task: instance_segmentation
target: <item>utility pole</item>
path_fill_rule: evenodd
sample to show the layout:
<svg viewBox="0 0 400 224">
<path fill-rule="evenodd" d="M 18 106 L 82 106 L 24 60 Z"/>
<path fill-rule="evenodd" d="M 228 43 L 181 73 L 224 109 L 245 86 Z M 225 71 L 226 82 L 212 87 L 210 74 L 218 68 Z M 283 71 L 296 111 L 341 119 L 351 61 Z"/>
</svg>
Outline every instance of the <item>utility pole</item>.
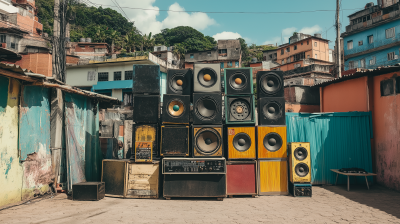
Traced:
<svg viewBox="0 0 400 224">
<path fill-rule="evenodd" d="M 336 43 L 337 49 L 337 69 L 338 69 L 337 73 L 339 78 L 342 76 L 341 73 L 341 49 L 340 32 L 340 25 L 341 27 L 340 20 L 340 0 L 335 0 L 337 1 L 336 16 L 336 26 L 337 36 L 336 40 L 337 44 Z"/>
<path fill-rule="evenodd" d="M 59 9 L 60 3 L 59 5 L 59 0 L 54 0 L 54 18 L 53 29 L 52 48 L 52 75 L 54 78 L 58 78 L 58 74 L 56 73 L 60 70 L 57 67 L 57 62 L 55 62 L 59 60 L 56 59 L 58 50 L 58 42 L 60 34 L 60 20 Z"/>
</svg>

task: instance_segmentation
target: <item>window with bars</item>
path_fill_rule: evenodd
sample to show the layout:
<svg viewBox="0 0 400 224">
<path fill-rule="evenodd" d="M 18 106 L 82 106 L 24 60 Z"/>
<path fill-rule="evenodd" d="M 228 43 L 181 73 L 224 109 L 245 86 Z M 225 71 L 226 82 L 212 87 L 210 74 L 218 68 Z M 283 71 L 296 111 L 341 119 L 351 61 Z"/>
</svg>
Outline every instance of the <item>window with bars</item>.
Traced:
<svg viewBox="0 0 400 224">
<path fill-rule="evenodd" d="M 353 49 L 353 41 L 351 40 L 352 41 L 348 41 L 347 44 L 347 49 L 349 50 Z"/>
<path fill-rule="evenodd" d="M 133 71 L 125 71 L 125 80 L 132 80 L 133 78 Z"/>
<path fill-rule="evenodd" d="M 395 58 L 395 52 L 391 52 L 387 54 L 387 58 L 390 62 L 390 60 L 394 60 Z"/>
<path fill-rule="evenodd" d="M 395 37 L 395 27 L 388 29 L 386 29 L 385 33 L 386 31 L 386 39 L 393 38 Z"/>
<path fill-rule="evenodd" d="M 121 71 L 117 71 L 115 72 L 114 73 L 114 81 L 117 81 L 122 79 L 122 78 L 121 75 L 122 77 L 121 73 L 122 75 Z"/>
<path fill-rule="evenodd" d="M 108 74 L 109 76 L 108 72 L 99 72 L 98 75 L 98 81 L 108 81 Z"/>
</svg>

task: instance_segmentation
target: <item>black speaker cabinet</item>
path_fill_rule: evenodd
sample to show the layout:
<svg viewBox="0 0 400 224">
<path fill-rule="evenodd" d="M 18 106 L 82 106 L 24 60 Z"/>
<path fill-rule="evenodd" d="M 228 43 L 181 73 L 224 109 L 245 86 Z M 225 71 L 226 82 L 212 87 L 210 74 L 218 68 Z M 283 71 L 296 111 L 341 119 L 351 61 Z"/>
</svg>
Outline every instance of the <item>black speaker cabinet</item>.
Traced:
<svg viewBox="0 0 400 224">
<path fill-rule="evenodd" d="M 190 104 L 190 96 L 188 95 L 180 95 L 164 94 L 163 97 L 162 121 L 163 124 L 189 124 Z"/>
<path fill-rule="evenodd" d="M 97 201 L 103 199 L 105 196 L 105 183 L 103 182 L 80 182 L 82 183 L 73 184 L 72 187 L 72 196 L 73 200 L 80 201 Z"/>
<path fill-rule="evenodd" d="M 134 95 L 133 98 L 134 102 L 133 103 L 134 107 L 133 108 L 133 121 L 136 123 L 158 123 L 159 121 L 160 105 L 160 96 L 158 95 Z"/>
<path fill-rule="evenodd" d="M 193 124 L 222 124 L 222 93 L 193 93 Z"/>
<path fill-rule="evenodd" d="M 289 193 L 295 197 L 312 197 L 312 185 L 309 183 L 293 183 L 289 182 Z"/>
<path fill-rule="evenodd" d="M 248 95 L 253 94 L 253 82 L 252 69 L 250 68 L 234 68 L 228 69 L 230 68 L 226 69 L 225 70 L 225 93 L 228 95 Z"/>
<path fill-rule="evenodd" d="M 159 159 L 159 135 L 160 129 L 158 124 L 133 124 L 132 133 L 132 146 L 131 159 L 135 159 L 135 150 L 136 142 L 152 142 L 153 156 L 153 160 L 155 159 Z"/>
<path fill-rule="evenodd" d="M 161 148 L 160 155 L 163 156 L 189 156 L 189 126 L 179 125 L 163 125 L 161 128 Z"/>
<path fill-rule="evenodd" d="M 192 138 L 193 157 L 223 157 L 223 125 L 192 125 L 193 131 L 193 140 Z"/>
<path fill-rule="evenodd" d="M 230 96 L 229 95 L 225 97 L 225 111 L 226 109 L 225 115 L 226 123 L 227 125 L 234 124 L 255 124 L 255 109 L 254 96 L 252 95 Z"/>
<path fill-rule="evenodd" d="M 132 76 L 133 81 L 132 90 L 133 94 L 143 94 L 143 93 L 159 95 L 160 93 L 160 69 L 159 65 L 133 65 L 133 78 Z"/>
<path fill-rule="evenodd" d="M 190 69 L 169 69 L 167 73 L 167 94 L 189 95 L 192 95 L 193 83 L 192 78 L 193 80 L 193 71 Z"/>
<path fill-rule="evenodd" d="M 194 66 L 194 78 L 193 82 L 194 88 L 194 92 L 221 92 L 221 72 L 220 64 L 218 63 L 195 63 Z"/>
<path fill-rule="evenodd" d="M 264 98 L 260 98 L 259 97 L 257 106 L 258 110 L 258 125 L 286 125 L 285 116 L 285 101 L 284 97 L 266 97 Z"/>
<path fill-rule="evenodd" d="M 283 75 L 283 71 L 259 71 L 257 74 L 257 99 L 259 99 L 265 97 L 284 97 L 284 86 Z"/>
</svg>

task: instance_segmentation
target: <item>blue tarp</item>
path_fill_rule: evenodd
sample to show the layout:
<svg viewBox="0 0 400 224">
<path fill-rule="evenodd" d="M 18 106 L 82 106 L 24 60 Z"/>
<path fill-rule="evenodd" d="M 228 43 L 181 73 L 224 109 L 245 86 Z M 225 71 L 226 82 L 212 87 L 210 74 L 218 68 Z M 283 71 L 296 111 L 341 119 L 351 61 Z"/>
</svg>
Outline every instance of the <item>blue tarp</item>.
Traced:
<svg viewBox="0 0 400 224">
<path fill-rule="evenodd" d="M 371 144 L 372 134 L 372 121 L 370 112 L 348 112 L 344 113 L 317 113 L 313 114 L 305 113 L 286 113 L 287 133 L 287 142 L 310 142 L 311 150 L 312 184 L 334 184 L 337 176 L 329 169 L 351 168 L 353 167 L 362 168 L 369 172 L 372 172 Z M 346 183 L 346 178 L 340 174 L 338 183 L 342 184 Z M 368 181 L 372 181 L 371 177 Z"/>
</svg>

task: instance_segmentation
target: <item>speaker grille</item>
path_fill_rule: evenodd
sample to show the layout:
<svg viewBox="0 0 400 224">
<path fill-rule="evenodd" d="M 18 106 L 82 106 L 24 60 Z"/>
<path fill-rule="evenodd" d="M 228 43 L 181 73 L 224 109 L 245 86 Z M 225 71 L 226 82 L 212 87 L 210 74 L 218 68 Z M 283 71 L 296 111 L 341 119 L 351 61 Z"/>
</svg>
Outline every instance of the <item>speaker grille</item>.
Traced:
<svg viewBox="0 0 400 224">
<path fill-rule="evenodd" d="M 265 117 L 270 120 L 277 120 L 281 118 L 283 113 L 282 107 L 281 104 L 275 101 L 271 101 L 263 106 L 262 112 Z"/>
<path fill-rule="evenodd" d="M 196 133 L 195 138 L 195 147 L 198 152 L 205 155 L 211 155 L 215 153 L 220 149 L 222 141 L 220 135 L 217 131 L 212 128 L 203 128 Z"/>
<path fill-rule="evenodd" d="M 217 74 L 212 68 L 203 68 L 198 72 L 197 77 L 198 81 L 203 87 L 207 87 L 207 88 L 211 87 L 215 85 L 218 79 Z"/>
<path fill-rule="evenodd" d="M 247 77 L 243 72 L 237 72 L 231 76 L 229 80 L 229 84 L 232 89 L 237 90 L 241 90 L 245 88 L 246 88 L 247 82 L 248 82 Z"/>
<path fill-rule="evenodd" d="M 300 177 L 304 177 L 308 175 L 309 171 L 309 168 L 307 164 L 303 163 L 298 163 L 295 167 L 295 171 L 296 175 Z"/>
<path fill-rule="evenodd" d="M 168 107 L 167 111 L 170 116 L 175 118 L 179 118 L 180 117 L 184 114 L 185 110 L 185 107 L 183 102 L 179 99 L 173 99 L 167 103 Z"/>
<path fill-rule="evenodd" d="M 195 112 L 198 118 L 202 120 L 213 120 L 219 111 L 217 102 L 212 98 L 207 96 L 206 96 L 197 100 L 195 104 L 196 105 L 195 110 Z"/>
<path fill-rule="evenodd" d="M 233 145 L 235 149 L 241 152 L 245 152 L 246 151 L 250 148 L 252 143 L 249 135 L 245 133 L 238 133 L 233 139 Z"/>
<path fill-rule="evenodd" d="M 282 147 L 283 143 L 282 139 L 280 135 L 274 132 L 271 132 L 264 137 L 263 142 L 264 146 L 267 150 L 271 152 L 275 152 L 279 150 Z"/>
<path fill-rule="evenodd" d="M 262 91 L 266 94 L 269 95 L 273 95 L 280 91 L 282 89 L 283 85 L 282 86 L 282 81 L 279 75 L 273 72 L 272 72 L 265 74 L 260 78 L 259 83 L 260 86 Z"/>
<path fill-rule="evenodd" d="M 303 147 L 299 147 L 295 149 L 294 152 L 294 156 L 297 160 L 302 161 L 307 158 L 308 154 L 308 151 Z"/>
<path fill-rule="evenodd" d="M 246 120 L 249 116 L 251 112 L 251 108 L 249 103 L 245 100 L 241 99 L 237 99 L 233 101 L 232 102 L 230 106 L 230 112 L 232 117 L 237 120 Z"/>
</svg>

